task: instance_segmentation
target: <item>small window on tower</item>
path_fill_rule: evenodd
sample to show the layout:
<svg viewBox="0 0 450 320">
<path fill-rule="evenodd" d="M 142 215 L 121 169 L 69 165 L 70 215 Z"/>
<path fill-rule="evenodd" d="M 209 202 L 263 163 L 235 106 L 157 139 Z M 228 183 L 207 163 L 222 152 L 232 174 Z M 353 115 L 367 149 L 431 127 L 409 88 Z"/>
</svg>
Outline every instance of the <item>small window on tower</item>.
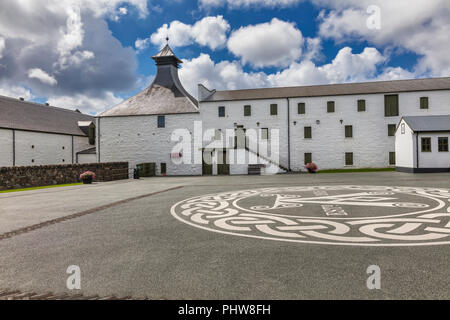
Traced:
<svg viewBox="0 0 450 320">
<path fill-rule="evenodd" d="M 221 117 L 225 117 L 225 106 L 219 106 L 218 109 L 218 116 Z"/>
</svg>

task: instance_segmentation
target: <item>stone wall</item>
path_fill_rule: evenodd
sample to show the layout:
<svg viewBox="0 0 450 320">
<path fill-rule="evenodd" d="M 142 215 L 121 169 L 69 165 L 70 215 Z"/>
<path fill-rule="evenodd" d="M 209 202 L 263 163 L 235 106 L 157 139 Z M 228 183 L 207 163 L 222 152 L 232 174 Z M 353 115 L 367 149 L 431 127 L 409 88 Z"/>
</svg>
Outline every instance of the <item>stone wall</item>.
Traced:
<svg viewBox="0 0 450 320">
<path fill-rule="evenodd" d="M 28 166 L 18 167 L 0 167 L 0 190 L 24 188 L 50 185 L 76 183 L 80 181 L 79 177 L 82 172 L 89 171 L 93 171 L 96 175 L 95 181 L 111 181 L 115 180 L 128 179 L 128 162 L 111 162 L 109 163 L 75 164 L 61 165 Z"/>
</svg>

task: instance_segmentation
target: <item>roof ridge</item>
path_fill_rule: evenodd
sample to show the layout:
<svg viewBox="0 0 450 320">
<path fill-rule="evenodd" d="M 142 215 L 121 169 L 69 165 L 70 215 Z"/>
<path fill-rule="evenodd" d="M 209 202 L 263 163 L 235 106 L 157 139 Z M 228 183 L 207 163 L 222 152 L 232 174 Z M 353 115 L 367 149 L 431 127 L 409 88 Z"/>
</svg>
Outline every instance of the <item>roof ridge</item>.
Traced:
<svg viewBox="0 0 450 320">
<path fill-rule="evenodd" d="M 31 101 L 17 99 L 17 98 L 10 97 L 8 96 L 0 95 L 0 99 L 5 99 L 10 100 L 16 102 L 30 104 L 38 106 L 45 108 L 51 109 L 55 109 L 58 111 L 62 111 L 67 112 L 76 113 L 80 115 L 86 116 L 94 118 L 95 117 L 84 113 L 78 112 L 75 110 L 68 109 L 66 108 L 53 106 Z"/>
</svg>

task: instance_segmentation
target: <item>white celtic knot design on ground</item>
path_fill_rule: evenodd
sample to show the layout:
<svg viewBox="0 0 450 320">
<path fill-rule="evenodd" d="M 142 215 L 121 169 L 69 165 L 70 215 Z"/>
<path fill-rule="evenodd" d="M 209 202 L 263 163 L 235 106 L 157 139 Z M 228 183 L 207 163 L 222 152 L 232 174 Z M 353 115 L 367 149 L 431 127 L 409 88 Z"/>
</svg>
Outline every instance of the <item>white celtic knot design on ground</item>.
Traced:
<svg viewBox="0 0 450 320">
<path fill-rule="evenodd" d="M 171 208 L 172 215 L 179 220 L 193 226 L 215 232 L 246 237 L 304 243 L 365 246 L 409 246 L 450 244 L 450 191 L 445 189 L 405 187 L 334 185 L 332 186 L 315 186 L 268 188 L 228 192 L 199 196 L 179 202 Z"/>
</svg>

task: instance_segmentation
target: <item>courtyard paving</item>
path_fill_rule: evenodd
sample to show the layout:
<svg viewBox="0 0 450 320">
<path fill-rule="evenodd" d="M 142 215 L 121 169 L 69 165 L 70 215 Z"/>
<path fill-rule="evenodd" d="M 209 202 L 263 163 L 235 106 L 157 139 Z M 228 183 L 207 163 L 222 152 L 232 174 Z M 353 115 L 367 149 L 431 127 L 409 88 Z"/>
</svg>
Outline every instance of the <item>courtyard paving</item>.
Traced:
<svg viewBox="0 0 450 320">
<path fill-rule="evenodd" d="M 450 299 L 450 231 L 449 206 L 450 174 L 409 174 L 393 172 L 306 175 L 289 174 L 272 176 L 163 177 L 0 194 L 0 287 L 39 292 L 60 292 L 107 295 L 180 299 Z M 75 264 L 81 268 L 81 290 L 70 291 L 66 287 L 66 268 Z M 381 290 L 367 289 L 367 267 L 378 265 L 381 271 Z"/>
</svg>

